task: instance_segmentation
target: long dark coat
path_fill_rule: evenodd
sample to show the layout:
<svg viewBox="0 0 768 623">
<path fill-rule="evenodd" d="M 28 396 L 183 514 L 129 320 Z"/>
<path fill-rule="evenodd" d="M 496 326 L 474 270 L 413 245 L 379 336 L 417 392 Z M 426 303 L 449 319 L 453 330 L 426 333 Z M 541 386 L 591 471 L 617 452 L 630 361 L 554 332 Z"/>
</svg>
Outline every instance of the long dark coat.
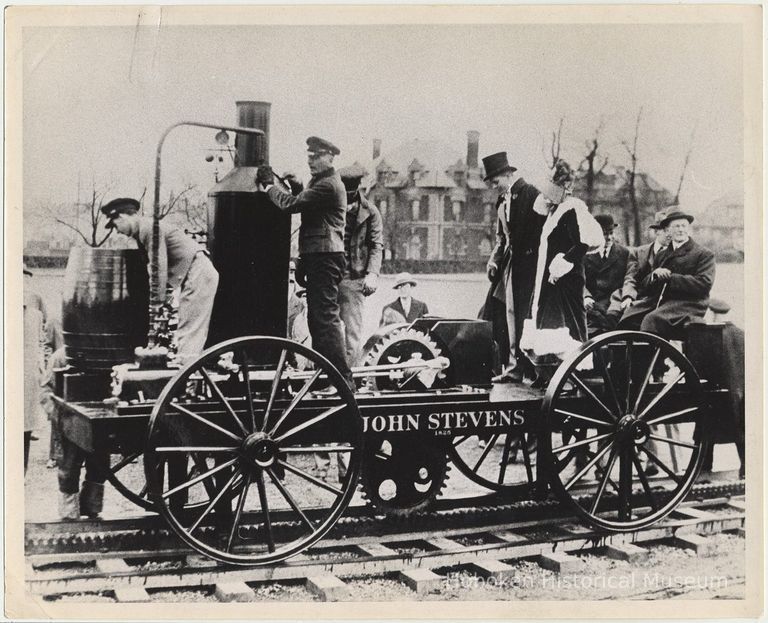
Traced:
<svg viewBox="0 0 768 623">
<path fill-rule="evenodd" d="M 587 337 L 586 317 L 583 300 L 585 282 L 583 260 L 586 251 L 591 247 L 598 246 L 603 240 L 601 228 L 589 213 L 585 204 L 574 197 L 569 197 L 548 216 L 543 228 L 540 244 L 535 286 L 531 310 L 531 322 L 527 323 L 521 345 L 536 363 L 559 357 L 579 346 Z M 553 284 L 549 283 L 550 273 L 556 255 L 573 264 L 572 269 Z"/>
<path fill-rule="evenodd" d="M 512 298 L 514 307 L 516 342 L 519 343 L 525 319 L 529 312 L 535 282 L 538 252 L 542 228 L 546 217 L 533 211 L 533 205 L 540 191 L 520 177 L 510 189 L 510 202 L 509 219 L 507 219 L 503 197 L 499 197 L 496 204 L 497 214 L 496 245 L 491 254 L 488 264 L 495 264 L 501 276 L 492 288 L 493 297 L 506 305 L 508 288 L 512 287 Z"/>
<path fill-rule="evenodd" d="M 656 258 L 655 268 L 663 267 L 671 270 L 672 274 L 665 287 L 663 282 L 650 280 L 653 268 L 648 270 L 638 261 L 637 283 L 638 299 L 625 311 L 619 327 L 636 328 L 639 321 L 639 328 L 669 339 L 681 339 L 683 328 L 695 318 L 704 316 L 708 306 L 710 292 L 715 276 L 715 259 L 713 253 L 690 238 L 686 243 L 674 250 L 671 245 Z M 649 267 L 653 263 L 646 261 Z"/>
</svg>

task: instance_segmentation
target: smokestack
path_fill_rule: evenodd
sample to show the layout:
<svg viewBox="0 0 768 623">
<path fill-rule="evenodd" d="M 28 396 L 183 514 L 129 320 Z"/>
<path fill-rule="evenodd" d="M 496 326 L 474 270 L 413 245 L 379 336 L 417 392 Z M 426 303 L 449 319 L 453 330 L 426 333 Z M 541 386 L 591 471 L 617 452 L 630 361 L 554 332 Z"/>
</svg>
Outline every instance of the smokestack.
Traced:
<svg viewBox="0 0 768 623">
<path fill-rule="evenodd" d="M 380 155 L 381 151 L 381 139 L 376 138 L 378 139 L 373 139 L 373 160 L 377 159 Z"/>
<path fill-rule="evenodd" d="M 264 136 L 237 134 L 235 139 L 236 159 L 236 166 L 243 167 L 257 166 L 269 164 L 269 124 L 271 103 L 258 101 L 236 101 L 237 111 L 237 126 L 264 130 Z"/>
<path fill-rule="evenodd" d="M 471 130 L 467 132 L 467 157 L 466 159 L 467 167 L 471 169 L 478 167 L 479 141 L 479 137 L 480 135 L 478 131 Z"/>
</svg>

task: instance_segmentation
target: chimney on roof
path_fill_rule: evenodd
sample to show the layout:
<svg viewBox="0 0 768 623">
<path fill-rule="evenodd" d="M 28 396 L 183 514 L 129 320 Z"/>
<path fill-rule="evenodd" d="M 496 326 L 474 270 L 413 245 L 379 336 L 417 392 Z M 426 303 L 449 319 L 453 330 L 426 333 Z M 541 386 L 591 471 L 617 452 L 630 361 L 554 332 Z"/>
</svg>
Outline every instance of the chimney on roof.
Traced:
<svg viewBox="0 0 768 623">
<path fill-rule="evenodd" d="M 381 150 L 381 139 L 375 138 L 377 139 L 373 139 L 373 159 L 375 160 L 380 156 Z"/>
<path fill-rule="evenodd" d="M 479 141 L 479 132 L 474 130 L 467 131 L 467 151 L 466 164 L 469 169 L 478 168 Z"/>
</svg>

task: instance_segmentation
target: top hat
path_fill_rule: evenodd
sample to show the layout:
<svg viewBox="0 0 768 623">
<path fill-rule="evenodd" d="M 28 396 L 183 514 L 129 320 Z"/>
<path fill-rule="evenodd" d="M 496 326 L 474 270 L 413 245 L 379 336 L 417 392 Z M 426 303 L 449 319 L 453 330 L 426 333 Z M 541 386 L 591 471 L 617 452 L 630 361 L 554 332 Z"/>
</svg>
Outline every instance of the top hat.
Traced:
<svg viewBox="0 0 768 623">
<path fill-rule="evenodd" d="M 308 153 L 309 152 L 320 154 L 325 153 L 329 153 L 333 155 L 339 155 L 341 150 L 329 141 L 315 136 L 311 136 L 306 139 Z"/>
<path fill-rule="evenodd" d="M 599 223 L 604 233 L 608 233 L 618 226 L 618 224 L 614 222 L 612 215 L 608 214 L 599 214 L 594 216 L 595 220 Z"/>
<path fill-rule="evenodd" d="M 694 221 L 694 217 L 691 215 L 686 213 L 679 209 L 676 209 L 669 212 L 666 212 L 666 214 L 659 224 L 659 227 L 664 228 L 673 220 L 684 219 L 691 223 Z"/>
<path fill-rule="evenodd" d="M 395 285 L 394 283 L 393 289 L 397 289 L 406 284 L 410 284 L 415 287 L 417 284 L 416 280 L 412 277 L 410 273 L 406 272 L 403 272 L 397 275 Z"/>
<path fill-rule="evenodd" d="M 507 152 L 497 152 L 499 153 L 492 154 L 482 159 L 486 174 L 483 181 L 488 181 L 495 177 L 504 173 L 516 171 L 517 169 L 509 164 L 507 156 Z"/>
</svg>

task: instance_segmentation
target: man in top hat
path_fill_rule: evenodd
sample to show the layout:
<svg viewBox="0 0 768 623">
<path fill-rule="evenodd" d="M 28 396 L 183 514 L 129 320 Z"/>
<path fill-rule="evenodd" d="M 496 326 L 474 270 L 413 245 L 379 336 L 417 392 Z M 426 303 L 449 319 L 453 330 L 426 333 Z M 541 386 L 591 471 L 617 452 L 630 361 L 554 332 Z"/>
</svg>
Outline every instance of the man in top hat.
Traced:
<svg viewBox="0 0 768 623">
<path fill-rule="evenodd" d="M 339 290 L 345 267 L 344 239 L 347 204 L 345 188 L 333 165 L 334 158 L 341 151 L 329 141 L 315 136 L 307 138 L 308 164 L 312 176 L 305 189 L 296 195 L 273 184 L 273 173 L 269 167 L 259 167 L 256 178 L 258 190 L 267 193 L 273 204 L 280 209 L 290 213 L 300 213 L 299 250 L 302 267 L 306 276 L 306 295 L 308 311 L 308 324 L 314 348 L 336 367 L 354 391 L 354 383 L 349 364 L 346 359 L 344 334 L 340 315 Z"/>
<path fill-rule="evenodd" d="M 382 313 L 381 325 L 387 324 L 386 319 L 394 312 L 410 323 L 417 319 L 428 315 L 429 311 L 426 303 L 412 297 L 412 290 L 416 287 L 417 283 L 415 279 L 408 272 L 404 272 L 397 275 L 395 283 L 393 287 L 398 293 L 398 298 L 384 307 Z"/>
<path fill-rule="evenodd" d="M 637 329 L 654 333 L 668 339 L 681 339 L 683 328 L 695 318 L 704 316 L 708 306 L 709 295 L 715 276 L 715 259 L 713 253 L 695 242 L 691 237 L 691 227 L 694 217 L 682 211 L 676 206 L 669 207 L 658 225 L 663 228 L 670 241 L 666 249 L 657 251 L 654 243 L 646 253 L 648 257 L 642 265 L 639 253 L 636 279 L 638 298 L 625 311 L 619 324 L 620 328 Z"/>
<path fill-rule="evenodd" d="M 183 365 L 193 359 L 203 351 L 207 338 L 219 276 L 205 250 L 181 229 L 171 227 L 161 220 L 159 224 L 159 246 L 158 263 L 159 293 L 164 296 L 179 288 L 179 316 L 176 334 L 178 345 L 178 360 Z M 139 215 L 140 202 L 131 198 L 117 198 L 100 208 L 109 219 L 106 228 L 113 228 L 123 235 L 133 238 L 141 249 L 145 251 L 151 264 L 153 227 L 153 217 Z"/>
<path fill-rule="evenodd" d="M 508 335 L 509 352 L 501 354 L 502 361 L 507 363 L 500 375 L 494 378 L 493 382 L 521 382 L 524 376 L 534 377 L 534 368 L 519 347 L 524 321 L 529 311 L 535 283 L 539 243 L 545 216 L 534 212 L 533 205 L 539 193 L 538 189 L 525 181 L 509 163 L 506 152 L 498 152 L 482 159 L 486 174 L 484 180 L 500 191 L 496 205 L 497 213 L 496 244 L 487 263 L 487 275 L 492 284 L 492 297 L 502 302 L 506 310 L 506 327 Z"/>
<path fill-rule="evenodd" d="M 618 225 L 610 214 L 597 214 L 594 218 L 600 225 L 603 232 L 604 244 L 594 251 L 587 253 L 584 258 L 585 281 L 584 304 L 587 316 L 588 337 L 615 329 L 623 311 L 637 297 L 632 274 L 629 249 L 615 240 L 615 229 Z M 613 300 L 619 300 L 618 304 L 613 304 Z"/>
<path fill-rule="evenodd" d="M 364 300 L 376 291 L 383 253 L 383 227 L 382 218 L 378 208 L 367 200 L 360 187 L 362 172 L 351 168 L 346 170 L 342 169 L 340 175 L 346 191 L 347 203 L 346 223 L 344 240 L 346 267 L 339 289 L 340 314 L 345 326 L 346 357 L 350 366 L 356 365 L 359 357 Z"/>
</svg>

